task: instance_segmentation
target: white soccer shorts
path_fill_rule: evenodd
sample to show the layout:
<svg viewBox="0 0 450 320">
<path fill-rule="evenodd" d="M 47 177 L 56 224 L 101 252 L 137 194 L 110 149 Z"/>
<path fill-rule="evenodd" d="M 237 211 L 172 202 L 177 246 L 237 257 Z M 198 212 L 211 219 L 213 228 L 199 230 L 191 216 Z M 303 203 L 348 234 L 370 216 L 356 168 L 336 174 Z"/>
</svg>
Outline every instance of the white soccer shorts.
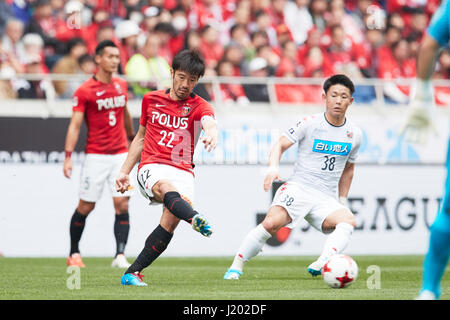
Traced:
<svg viewBox="0 0 450 320">
<path fill-rule="evenodd" d="M 194 177 L 192 173 L 169 165 L 153 163 L 145 165 L 138 170 L 137 179 L 139 188 L 144 197 L 150 200 L 150 205 L 159 203 L 155 201 L 152 189 L 157 182 L 161 180 L 167 180 L 175 187 L 180 195 L 193 206 L 194 200 Z"/>
<path fill-rule="evenodd" d="M 83 164 L 81 172 L 79 191 L 80 199 L 89 202 L 97 202 L 101 197 L 105 184 L 105 182 L 111 193 L 112 197 L 121 197 L 130 196 L 133 192 L 132 190 L 121 193 L 116 191 L 115 182 L 119 174 L 122 165 L 127 157 L 127 153 L 122 153 L 120 154 L 111 155 L 99 154 L 86 154 Z"/>
<path fill-rule="evenodd" d="M 341 204 L 338 200 L 315 189 L 293 182 L 287 182 L 278 188 L 273 200 L 271 206 L 277 205 L 285 208 L 292 220 L 292 222 L 286 226 L 293 229 L 300 219 L 304 218 L 309 224 L 322 233 L 322 225 L 326 217 L 337 210 L 348 208 Z"/>
</svg>

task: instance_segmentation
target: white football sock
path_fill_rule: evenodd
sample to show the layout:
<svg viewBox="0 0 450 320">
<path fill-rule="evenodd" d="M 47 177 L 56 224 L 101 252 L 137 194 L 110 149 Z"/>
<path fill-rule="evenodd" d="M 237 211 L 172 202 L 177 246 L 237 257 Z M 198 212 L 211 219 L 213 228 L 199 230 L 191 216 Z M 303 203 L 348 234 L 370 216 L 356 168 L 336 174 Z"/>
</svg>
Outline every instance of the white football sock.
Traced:
<svg viewBox="0 0 450 320">
<path fill-rule="evenodd" d="M 238 270 L 242 272 L 245 261 L 246 262 L 259 253 L 266 242 L 272 235 L 260 224 L 250 231 L 245 238 L 240 247 L 235 257 L 230 269 Z"/>
<path fill-rule="evenodd" d="M 345 249 L 349 242 L 354 229 L 353 225 L 343 222 L 337 224 L 334 231 L 330 234 L 326 240 L 322 253 L 318 260 L 323 266 L 333 254 L 341 253 Z"/>
</svg>

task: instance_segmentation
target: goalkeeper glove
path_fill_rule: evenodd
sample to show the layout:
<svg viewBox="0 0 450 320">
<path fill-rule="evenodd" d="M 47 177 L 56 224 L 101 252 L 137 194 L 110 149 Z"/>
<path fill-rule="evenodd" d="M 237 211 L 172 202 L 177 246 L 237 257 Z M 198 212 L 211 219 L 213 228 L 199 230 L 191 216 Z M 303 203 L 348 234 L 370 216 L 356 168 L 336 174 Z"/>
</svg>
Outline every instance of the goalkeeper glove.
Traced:
<svg viewBox="0 0 450 320">
<path fill-rule="evenodd" d="M 407 116 L 400 130 L 400 134 L 404 135 L 406 141 L 413 143 L 427 143 L 430 128 L 437 135 L 437 130 L 435 124 L 435 109 L 433 89 L 430 80 L 424 81 L 416 78 L 415 88 L 415 92 L 412 100 L 409 106 Z"/>
</svg>

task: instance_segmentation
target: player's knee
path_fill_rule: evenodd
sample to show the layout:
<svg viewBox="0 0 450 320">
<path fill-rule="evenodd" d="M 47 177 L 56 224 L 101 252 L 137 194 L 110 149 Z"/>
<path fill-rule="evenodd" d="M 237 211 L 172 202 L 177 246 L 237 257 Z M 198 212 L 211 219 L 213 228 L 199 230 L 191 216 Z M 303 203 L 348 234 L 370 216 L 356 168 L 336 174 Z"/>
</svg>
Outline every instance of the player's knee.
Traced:
<svg viewBox="0 0 450 320">
<path fill-rule="evenodd" d="M 351 213 L 347 215 L 338 223 L 340 223 L 342 222 L 352 225 L 355 229 L 356 225 L 356 220 L 353 214 Z"/>
<path fill-rule="evenodd" d="M 341 223 L 345 223 L 353 226 L 354 229 L 356 226 L 356 222 L 355 218 L 353 214 L 349 212 L 349 213 L 344 214 L 335 221 L 334 227 L 339 224 Z"/>
<path fill-rule="evenodd" d="M 272 235 L 274 235 L 282 226 L 277 220 L 272 218 L 273 217 L 265 217 L 267 218 L 263 220 L 262 225 L 266 231 L 270 233 Z"/>
<path fill-rule="evenodd" d="M 162 202 L 164 201 L 164 197 L 166 193 L 173 191 L 176 191 L 176 189 L 169 181 L 165 180 L 159 180 L 152 188 L 152 192 L 155 197 L 157 201 Z"/>
<path fill-rule="evenodd" d="M 356 226 L 356 222 L 355 218 L 353 214 L 350 210 L 340 210 L 330 215 L 326 218 L 322 224 L 322 230 L 327 233 L 332 232 L 336 227 L 339 223 L 346 223 L 352 225 L 354 229 Z"/>
<path fill-rule="evenodd" d="M 271 222 L 273 221 L 268 220 L 267 222 L 265 219 L 262 223 L 262 225 L 266 231 L 273 235 L 274 234 L 276 233 L 275 227 L 273 223 Z"/>
<path fill-rule="evenodd" d="M 118 215 L 128 213 L 129 207 L 128 202 L 129 204 L 128 198 L 123 197 L 125 198 L 114 199 L 114 203 L 115 213 Z"/>
<path fill-rule="evenodd" d="M 285 208 L 278 206 L 272 206 L 266 216 L 262 223 L 262 225 L 266 230 L 268 232 L 273 235 L 282 227 L 283 227 L 292 221 L 292 220 L 287 212 Z"/>
<path fill-rule="evenodd" d="M 77 210 L 81 215 L 87 216 L 95 207 L 95 202 L 88 202 L 81 200 L 80 201 L 78 205 Z"/>
<path fill-rule="evenodd" d="M 356 222 L 356 221 L 353 217 L 353 219 L 350 223 L 355 229 L 357 225 Z"/>
</svg>

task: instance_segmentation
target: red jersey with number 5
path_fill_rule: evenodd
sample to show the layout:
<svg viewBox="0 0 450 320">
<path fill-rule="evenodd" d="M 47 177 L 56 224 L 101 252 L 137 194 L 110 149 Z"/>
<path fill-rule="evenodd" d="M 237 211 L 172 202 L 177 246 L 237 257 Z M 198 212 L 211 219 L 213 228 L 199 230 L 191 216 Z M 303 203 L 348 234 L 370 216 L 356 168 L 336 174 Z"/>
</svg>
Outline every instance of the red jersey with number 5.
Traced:
<svg viewBox="0 0 450 320">
<path fill-rule="evenodd" d="M 194 167 L 193 160 L 193 153 L 202 129 L 201 121 L 203 117 L 208 116 L 214 118 L 214 111 L 211 105 L 199 96 L 192 94 L 186 99 L 178 101 L 171 99 L 169 93 L 171 89 L 150 92 L 144 95 L 142 102 L 142 110 L 140 120 L 140 125 L 146 127 L 146 131 L 144 141 L 144 147 L 141 156 L 141 161 L 139 165 L 139 169 L 144 165 L 150 163 L 157 163 L 170 165 L 191 172 Z"/>
<path fill-rule="evenodd" d="M 75 92 L 73 96 L 73 111 L 84 112 L 84 116 L 87 128 L 87 140 L 85 149 L 85 153 L 98 154 L 116 154 L 123 153 L 128 151 L 128 142 L 126 132 L 124 125 L 124 108 L 127 103 L 127 83 L 122 79 L 113 76 L 111 83 L 103 83 L 93 77 L 81 85 Z"/>
</svg>

